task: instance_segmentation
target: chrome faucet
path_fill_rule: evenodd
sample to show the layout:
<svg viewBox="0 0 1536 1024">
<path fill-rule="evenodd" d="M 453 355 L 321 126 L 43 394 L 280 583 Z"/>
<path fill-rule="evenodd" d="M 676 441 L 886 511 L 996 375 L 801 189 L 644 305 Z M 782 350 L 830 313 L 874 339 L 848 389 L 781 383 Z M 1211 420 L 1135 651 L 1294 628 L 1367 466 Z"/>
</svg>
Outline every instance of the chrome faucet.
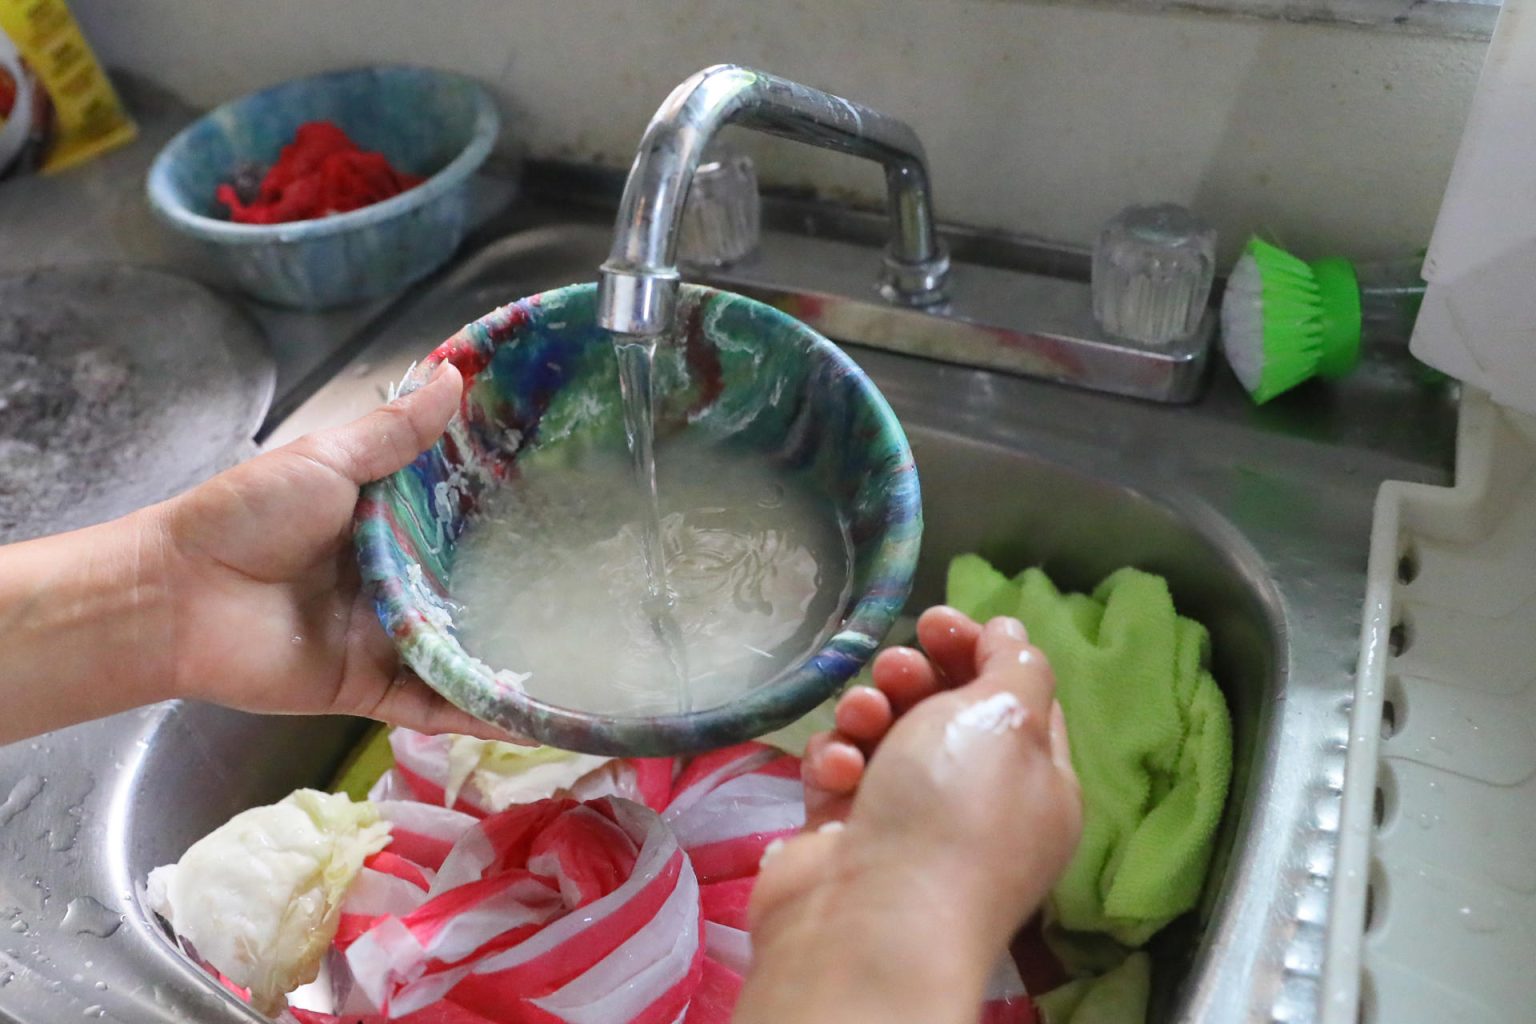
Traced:
<svg viewBox="0 0 1536 1024">
<path fill-rule="evenodd" d="M 907 124 L 844 99 L 766 73 L 732 65 L 717 65 L 695 74 L 677 87 L 661 106 L 645 132 L 622 197 L 610 256 L 601 268 L 597 322 L 608 331 L 653 338 L 671 327 L 679 284 L 676 255 L 679 227 L 690 184 L 707 145 L 722 126 L 732 123 L 881 162 L 885 168 L 891 218 L 890 236 L 878 281 L 881 294 L 889 303 L 924 308 L 944 301 L 949 259 L 936 233 L 926 156 L 919 140 Z"/>
</svg>

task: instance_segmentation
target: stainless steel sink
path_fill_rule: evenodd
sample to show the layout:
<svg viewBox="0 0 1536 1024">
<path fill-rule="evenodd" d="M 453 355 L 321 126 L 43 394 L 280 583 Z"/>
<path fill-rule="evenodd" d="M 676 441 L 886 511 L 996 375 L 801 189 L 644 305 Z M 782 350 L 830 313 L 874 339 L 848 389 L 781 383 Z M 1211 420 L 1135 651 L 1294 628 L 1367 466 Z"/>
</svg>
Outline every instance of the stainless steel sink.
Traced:
<svg viewBox="0 0 1536 1024">
<path fill-rule="evenodd" d="M 1351 685 L 1374 489 L 1384 477 L 1442 482 L 1448 477 L 1453 416 L 1448 403 L 1415 393 L 1396 364 L 1370 365 L 1349 388 L 1256 412 L 1224 377 L 1199 404 L 1178 408 L 1137 403 L 883 352 L 852 350 L 890 400 L 913 440 L 924 490 L 927 527 L 914 604 L 936 601 L 950 556 L 976 550 L 1008 571 L 1040 563 L 1062 584 L 1083 589 L 1124 564 L 1166 575 L 1181 611 L 1206 623 L 1214 638 L 1214 668 L 1235 718 L 1236 773 L 1217 858 L 1201 908 L 1158 938 L 1154 1020 L 1222 1022 L 1313 1019 L 1331 884 Z M 80 1014 L 124 1021 L 229 1021 L 258 1019 L 206 981 L 164 938 L 133 893 L 145 874 L 239 810 L 326 780 L 359 731 L 352 721 L 254 717 L 187 703 L 158 706 L 0 751 L 0 1019 L 50 1023 Z M 512 298 L 593 276 L 611 240 L 607 224 L 561 208 L 531 217 L 531 226 L 480 251 L 423 292 L 272 433 L 272 445 L 367 410 L 410 363 L 463 323 Z"/>
</svg>

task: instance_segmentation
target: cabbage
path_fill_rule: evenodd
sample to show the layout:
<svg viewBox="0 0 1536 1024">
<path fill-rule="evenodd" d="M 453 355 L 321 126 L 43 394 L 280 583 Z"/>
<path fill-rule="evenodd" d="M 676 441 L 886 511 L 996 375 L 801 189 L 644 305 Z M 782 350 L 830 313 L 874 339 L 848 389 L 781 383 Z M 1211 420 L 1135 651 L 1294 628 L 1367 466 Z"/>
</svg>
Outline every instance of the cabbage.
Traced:
<svg viewBox="0 0 1536 1024">
<path fill-rule="evenodd" d="M 281 1009 L 285 993 L 313 981 L 336 931 L 344 895 L 366 859 L 389 843 L 389 828 L 370 802 L 353 803 L 346 795 L 301 789 L 279 803 L 245 811 L 191 846 L 176 864 L 156 868 L 147 879 L 147 902 L 203 960 L 250 993 L 253 1008 L 269 1015 Z"/>
<path fill-rule="evenodd" d="M 453 734 L 448 747 L 445 804 L 453 807 L 464 784 L 469 781 L 487 811 L 494 813 L 516 804 L 530 803 L 566 791 L 584 776 L 607 763 L 610 758 L 574 753 L 546 746 L 532 747 Z"/>
</svg>

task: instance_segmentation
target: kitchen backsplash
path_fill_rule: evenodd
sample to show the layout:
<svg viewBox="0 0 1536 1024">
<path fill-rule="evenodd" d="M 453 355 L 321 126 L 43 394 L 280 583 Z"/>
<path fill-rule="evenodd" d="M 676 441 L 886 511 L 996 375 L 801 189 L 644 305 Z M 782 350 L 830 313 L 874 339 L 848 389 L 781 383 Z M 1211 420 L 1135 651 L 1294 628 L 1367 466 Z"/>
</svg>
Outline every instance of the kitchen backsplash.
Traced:
<svg viewBox="0 0 1536 1024">
<path fill-rule="evenodd" d="M 703 0 L 643 4 L 629 0 L 133 0 L 73 0 L 72 5 L 105 63 L 144 73 L 196 103 L 209 105 L 273 81 L 325 68 L 390 60 L 456 67 L 493 84 L 530 154 L 627 165 L 649 115 L 676 82 L 704 65 L 724 61 L 753 64 L 863 101 L 912 121 L 929 150 L 942 217 L 1086 245 L 1104 219 L 1129 202 L 1166 199 L 1187 203 L 1218 224 L 1225 259 L 1254 227 L 1304 253 L 1340 252 L 1365 258 L 1416 249 L 1428 239 L 1486 44 L 1327 26 L 997 0 L 822 0 L 773 3 Z M 765 180 L 877 197 L 882 183 L 872 166 L 788 144 L 753 144 Z"/>
</svg>

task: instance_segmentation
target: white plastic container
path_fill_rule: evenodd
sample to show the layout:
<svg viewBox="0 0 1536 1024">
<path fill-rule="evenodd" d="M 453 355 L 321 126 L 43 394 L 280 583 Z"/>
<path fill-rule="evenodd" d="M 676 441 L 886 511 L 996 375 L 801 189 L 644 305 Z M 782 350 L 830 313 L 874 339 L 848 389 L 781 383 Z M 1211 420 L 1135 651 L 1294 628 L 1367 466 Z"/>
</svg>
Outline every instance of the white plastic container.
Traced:
<svg viewBox="0 0 1536 1024">
<path fill-rule="evenodd" d="M 1536 1021 L 1536 419 L 1498 407 L 1482 392 L 1468 389 L 1462 404 L 1454 488 L 1397 483 L 1384 484 L 1376 508 L 1361 655 L 1346 775 L 1338 870 L 1325 979 L 1327 1024 Z"/>
<path fill-rule="evenodd" d="M 1536 141 L 1536 13 L 1530 0 L 1505 1 L 1423 271 L 1428 286 L 1411 347 L 1418 358 L 1464 381 L 1454 487 L 1386 483 L 1378 496 L 1346 774 L 1337 870 L 1324 971 L 1323 1024 L 1536 1021 L 1536 416 Z"/>
</svg>

